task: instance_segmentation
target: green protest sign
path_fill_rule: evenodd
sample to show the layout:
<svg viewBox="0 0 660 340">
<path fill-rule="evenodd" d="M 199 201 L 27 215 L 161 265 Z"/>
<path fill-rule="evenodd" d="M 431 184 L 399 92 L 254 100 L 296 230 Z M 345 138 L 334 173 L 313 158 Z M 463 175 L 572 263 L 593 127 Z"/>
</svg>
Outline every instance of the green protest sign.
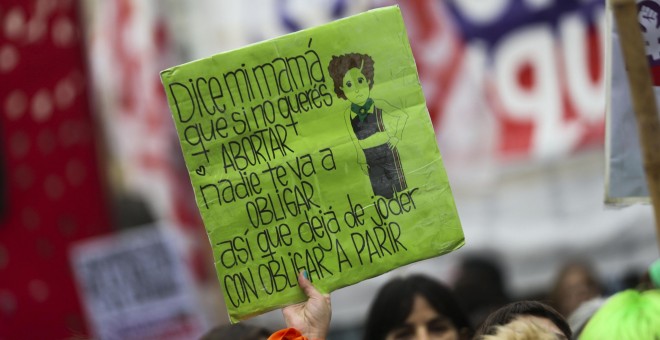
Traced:
<svg viewBox="0 0 660 340">
<path fill-rule="evenodd" d="M 305 296 L 297 286 L 296 274 L 306 269 L 310 279 L 321 292 L 329 292 L 381 274 L 403 265 L 452 251 L 464 245 L 464 238 L 423 96 L 399 7 L 387 7 L 168 69 L 161 74 L 200 211 L 213 248 L 217 271 L 232 322 L 303 300 Z"/>
</svg>

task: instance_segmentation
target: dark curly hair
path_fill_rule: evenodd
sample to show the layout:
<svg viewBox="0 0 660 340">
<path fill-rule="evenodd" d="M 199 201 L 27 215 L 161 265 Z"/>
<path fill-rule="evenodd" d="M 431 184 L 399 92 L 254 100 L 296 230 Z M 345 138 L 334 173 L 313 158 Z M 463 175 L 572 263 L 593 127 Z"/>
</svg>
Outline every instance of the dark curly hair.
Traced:
<svg viewBox="0 0 660 340">
<path fill-rule="evenodd" d="M 339 98 L 347 99 L 342 88 L 344 75 L 352 68 L 356 68 L 361 69 L 362 74 L 366 77 L 369 85 L 369 89 L 373 88 L 374 78 L 374 61 L 368 54 L 349 53 L 341 56 L 333 56 L 328 66 L 328 70 L 334 83 L 334 91 Z"/>
</svg>

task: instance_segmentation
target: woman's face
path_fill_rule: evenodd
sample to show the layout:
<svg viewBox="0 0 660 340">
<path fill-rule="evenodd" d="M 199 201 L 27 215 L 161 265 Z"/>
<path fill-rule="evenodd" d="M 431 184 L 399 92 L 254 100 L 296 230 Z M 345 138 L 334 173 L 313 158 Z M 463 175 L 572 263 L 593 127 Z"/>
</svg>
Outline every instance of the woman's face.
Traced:
<svg viewBox="0 0 660 340">
<path fill-rule="evenodd" d="M 435 311 L 429 304 L 426 299 L 419 295 L 415 295 L 413 307 L 411 312 L 403 325 L 392 330 L 386 335 L 386 340 L 459 340 L 459 333 L 451 320 Z"/>
<path fill-rule="evenodd" d="M 369 97 L 370 93 L 369 85 L 367 79 L 362 73 L 360 69 L 356 68 L 351 68 L 344 76 L 342 84 L 342 89 L 347 99 L 352 103 L 359 105 L 364 105 Z"/>
</svg>

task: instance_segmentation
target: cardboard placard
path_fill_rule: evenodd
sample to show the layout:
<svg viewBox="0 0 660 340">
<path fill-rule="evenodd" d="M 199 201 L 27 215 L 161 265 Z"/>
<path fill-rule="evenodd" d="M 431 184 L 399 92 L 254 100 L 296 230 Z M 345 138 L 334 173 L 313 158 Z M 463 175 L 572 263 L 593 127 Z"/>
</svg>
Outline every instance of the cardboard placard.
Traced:
<svg viewBox="0 0 660 340">
<path fill-rule="evenodd" d="M 399 8 L 387 7 L 168 69 L 161 74 L 197 200 L 213 249 L 218 277 L 223 288 L 232 322 L 306 299 L 297 285 L 296 274 L 306 269 L 311 280 L 320 291 L 327 292 L 370 278 L 406 264 L 450 252 L 464 245 L 464 237 L 425 102 Z"/>
</svg>

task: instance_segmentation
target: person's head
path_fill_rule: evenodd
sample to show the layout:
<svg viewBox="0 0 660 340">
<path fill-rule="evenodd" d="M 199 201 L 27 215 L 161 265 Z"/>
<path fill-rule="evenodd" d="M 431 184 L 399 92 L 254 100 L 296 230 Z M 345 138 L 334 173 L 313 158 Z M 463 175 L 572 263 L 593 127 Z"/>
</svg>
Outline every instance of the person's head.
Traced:
<svg viewBox="0 0 660 340">
<path fill-rule="evenodd" d="M 201 337 L 200 340 L 222 340 L 226 339 L 239 340 L 266 340 L 270 336 L 270 332 L 263 328 L 249 325 L 242 323 L 237 324 L 228 324 L 215 327 Z"/>
<path fill-rule="evenodd" d="M 473 254 L 463 258 L 458 269 L 458 275 L 455 282 L 456 290 L 462 289 L 467 286 L 471 293 L 475 293 L 479 294 L 478 290 L 484 290 L 490 294 L 497 295 L 497 298 L 503 297 L 506 298 L 505 287 L 503 273 L 501 266 L 495 254 Z"/>
<path fill-rule="evenodd" d="M 584 302 L 600 296 L 601 292 L 601 287 L 596 276 L 588 265 L 578 262 L 571 262 L 563 267 L 556 280 L 551 297 L 552 302 L 559 312 L 566 317 L 567 317 Z"/>
<path fill-rule="evenodd" d="M 588 340 L 597 339 L 641 340 L 650 339 L 648 340 L 660 339 L 660 290 L 656 289 L 643 292 L 631 289 L 616 294 L 610 297 L 605 303 L 593 316 L 586 325 L 581 334 L 580 339 Z"/>
<path fill-rule="evenodd" d="M 481 339 L 483 336 L 495 334 L 498 326 L 506 325 L 513 321 L 521 320 L 525 321 L 532 322 L 554 333 L 562 338 L 567 339 L 571 338 L 571 330 L 567 322 L 558 312 L 548 305 L 535 301 L 521 301 L 508 304 L 492 313 L 479 328 L 477 332 L 477 339 Z"/>
<path fill-rule="evenodd" d="M 405 278 L 396 278 L 387 283 L 378 293 L 370 308 L 365 329 L 364 340 L 395 340 L 448 339 L 454 340 L 469 339 L 473 332 L 472 328 L 467 317 L 460 308 L 451 291 L 441 283 L 422 275 L 415 275 Z"/>
<path fill-rule="evenodd" d="M 374 80 L 374 61 L 370 56 L 365 54 L 350 53 L 339 56 L 333 56 L 328 66 L 328 70 L 334 84 L 334 91 L 338 97 L 349 101 L 354 104 L 363 105 L 369 99 L 370 91 L 373 86 Z"/>
<path fill-rule="evenodd" d="M 497 255 L 492 253 L 469 254 L 462 259 L 457 271 L 456 279 L 453 285 L 456 298 L 470 318 L 473 325 L 479 325 L 494 311 L 508 303 L 509 299 L 506 292 L 504 278 L 505 276 L 500 262 Z"/>
<path fill-rule="evenodd" d="M 539 325 L 534 322 L 530 322 L 526 320 L 516 320 L 505 325 L 497 326 L 495 334 L 491 335 L 487 335 L 483 337 L 483 340 L 556 340 L 557 338 L 554 333 Z"/>
</svg>

